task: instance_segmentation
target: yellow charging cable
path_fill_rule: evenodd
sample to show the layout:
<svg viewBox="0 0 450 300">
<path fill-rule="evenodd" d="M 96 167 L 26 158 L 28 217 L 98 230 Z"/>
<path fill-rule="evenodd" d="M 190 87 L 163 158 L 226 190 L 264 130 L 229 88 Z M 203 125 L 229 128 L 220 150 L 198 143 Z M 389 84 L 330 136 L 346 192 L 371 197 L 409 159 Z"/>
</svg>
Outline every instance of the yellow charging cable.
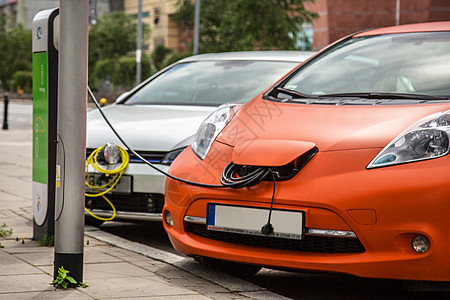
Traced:
<svg viewBox="0 0 450 300">
<path fill-rule="evenodd" d="M 113 220 L 117 214 L 115 206 L 113 204 L 105 195 L 113 189 L 117 184 L 121 178 L 125 169 L 128 165 L 129 161 L 129 157 L 128 153 L 123 147 L 117 146 L 120 151 L 120 154 L 122 161 L 121 165 L 117 168 L 111 170 L 105 169 L 99 165 L 97 158 L 98 154 L 107 146 L 105 145 L 98 148 L 93 151 L 86 160 L 86 186 L 87 186 L 99 192 L 95 194 L 84 193 L 86 197 L 97 197 L 101 196 L 111 207 L 113 211 L 113 215 L 108 218 L 104 218 L 96 215 L 89 210 L 85 206 L 85 211 L 90 215 L 95 218 L 99 220 L 106 221 Z M 107 176 L 113 175 L 111 180 L 105 184 L 100 186 L 96 186 L 91 180 L 88 169 L 90 165 L 96 170 L 101 173 Z"/>
</svg>

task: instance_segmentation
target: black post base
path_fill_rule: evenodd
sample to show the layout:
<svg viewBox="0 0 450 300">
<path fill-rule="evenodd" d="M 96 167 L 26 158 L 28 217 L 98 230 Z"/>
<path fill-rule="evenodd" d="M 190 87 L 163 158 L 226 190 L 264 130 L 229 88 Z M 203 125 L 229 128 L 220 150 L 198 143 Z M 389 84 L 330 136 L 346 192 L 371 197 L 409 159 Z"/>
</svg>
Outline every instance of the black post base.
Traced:
<svg viewBox="0 0 450 300">
<path fill-rule="evenodd" d="M 64 269 L 69 271 L 68 275 L 75 279 L 78 283 L 83 283 L 83 253 L 79 254 L 67 254 L 55 253 L 54 260 L 55 258 L 54 265 L 54 281 L 58 275 L 58 269 L 63 265 Z M 77 287 L 77 284 L 69 284 L 68 287 L 73 288 Z"/>
<path fill-rule="evenodd" d="M 46 235 L 48 239 L 49 238 L 54 235 L 54 222 L 51 223 L 53 224 L 49 224 L 50 217 L 48 215 L 47 218 L 44 223 L 40 226 L 36 224 L 36 223 L 33 217 L 33 240 L 36 241 L 43 239 L 44 239 Z"/>
</svg>

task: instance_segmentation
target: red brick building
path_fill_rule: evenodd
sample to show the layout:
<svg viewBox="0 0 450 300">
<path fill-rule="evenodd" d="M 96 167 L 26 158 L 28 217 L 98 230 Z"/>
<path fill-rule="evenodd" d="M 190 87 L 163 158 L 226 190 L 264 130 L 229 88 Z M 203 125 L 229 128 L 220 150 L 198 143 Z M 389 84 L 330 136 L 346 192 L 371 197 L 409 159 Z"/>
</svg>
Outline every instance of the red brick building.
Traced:
<svg viewBox="0 0 450 300">
<path fill-rule="evenodd" d="M 338 39 L 354 32 L 366 29 L 380 27 L 396 25 L 397 17 L 399 24 L 404 24 L 439 21 L 450 21 L 450 0 L 318 0 L 314 3 L 305 3 L 306 8 L 319 14 L 319 18 L 313 22 L 313 49 L 317 50 Z"/>
</svg>

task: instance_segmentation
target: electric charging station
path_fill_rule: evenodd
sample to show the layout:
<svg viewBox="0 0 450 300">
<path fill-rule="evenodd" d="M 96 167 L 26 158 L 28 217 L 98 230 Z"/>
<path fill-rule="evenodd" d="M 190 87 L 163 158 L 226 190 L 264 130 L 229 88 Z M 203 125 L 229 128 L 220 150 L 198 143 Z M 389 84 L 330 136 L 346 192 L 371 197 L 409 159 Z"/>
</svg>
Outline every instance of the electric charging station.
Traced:
<svg viewBox="0 0 450 300">
<path fill-rule="evenodd" d="M 57 115 L 58 75 L 58 50 L 59 12 L 58 8 L 40 11 L 33 19 L 32 32 L 32 47 L 33 55 L 32 59 L 33 75 L 33 150 L 32 158 L 33 162 L 32 179 L 33 234 L 33 240 L 41 239 L 45 236 L 49 237 L 54 236 L 55 194 L 55 187 L 57 182 L 56 157 Z"/>
<path fill-rule="evenodd" d="M 83 258 L 85 179 L 85 157 L 87 88 L 89 0 L 74 1 L 70 0 L 60 0 L 60 8 L 50 9 L 38 13 L 33 20 L 33 153 L 33 179 L 32 194 L 34 239 L 55 236 L 54 279 L 56 279 L 60 266 L 70 271 L 77 284 L 68 284 L 71 288 L 82 282 L 83 272 Z"/>
</svg>

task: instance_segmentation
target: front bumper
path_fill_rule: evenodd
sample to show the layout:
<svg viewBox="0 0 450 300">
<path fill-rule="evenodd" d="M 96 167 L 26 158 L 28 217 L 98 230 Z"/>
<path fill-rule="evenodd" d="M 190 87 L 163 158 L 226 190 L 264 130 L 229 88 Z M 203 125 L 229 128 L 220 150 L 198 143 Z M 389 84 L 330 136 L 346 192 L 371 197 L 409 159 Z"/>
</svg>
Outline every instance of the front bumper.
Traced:
<svg viewBox="0 0 450 300">
<path fill-rule="evenodd" d="M 125 170 L 123 176 L 129 176 L 131 179 L 131 185 L 130 190 L 113 190 L 109 193 L 105 195 L 113 204 L 117 211 L 115 219 L 137 221 L 161 221 L 162 211 L 164 203 L 164 194 L 165 176 L 143 163 L 130 163 Z M 86 197 L 86 206 L 94 215 L 104 218 L 112 217 L 112 209 L 108 203 L 101 197 Z M 88 172 L 90 176 L 95 176 L 99 174 L 91 166 Z M 167 172 L 169 166 L 161 165 L 155 165 L 159 168 Z"/>
<path fill-rule="evenodd" d="M 236 190 L 228 189 L 210 189 L 194 187 L 169 179 L 166 184 L 166 197 L 164 213 L 171 212 L 175 226 L 164 225 L 173 245 L 178 251 L 191 256 L 204 256 L 244 263 L 275 267 L 347 273 L 362 277 L 416 280 L 450 281 L 450 245 L 447 241 L 450 225 L 448 217 L 450 208 L 450 157 L 372 170 L 365 170 L 366 165 L 381 149 L 362 149 L 341 151 L 320 152 L 291 180 L 277 183 L 277 192 L 274 205 L 274 209 L 293 209 L 306 211 L 306 232 L 311 229 L 321 229 L 327 231 L 352 231 L 363 247 L 364 251 L 345 252 L 307 251 L 300 249 L 282 249 L 254 243 L 244 243 L 234 240 L 225 240 L 202 234 L 192 228 L 192 224 L 199 223 L 206 217 L 206 202 L 269 208 L 272 190 L 270 181 L 253 187 Z M 196 179 L 205 183 L 217 183 L 224 165 L 229 162 L 232 148 L 216 142 L 214 147 L 221 155 L 221 160 L 210 158 L 201 161 L 190 151 L 185 151 L 171 167 L 171 174 L 184 178 L 185 170 L 190 170 L 190 174 L 196 174 Z M 418 254 L 411 248 L 411 241 L 417 235 L 424 235 L 430 242 L 430 248 L 425 254 Z M 356 239 L 349 237 L 340 237 L 340 239 Z"/>
</svg>

